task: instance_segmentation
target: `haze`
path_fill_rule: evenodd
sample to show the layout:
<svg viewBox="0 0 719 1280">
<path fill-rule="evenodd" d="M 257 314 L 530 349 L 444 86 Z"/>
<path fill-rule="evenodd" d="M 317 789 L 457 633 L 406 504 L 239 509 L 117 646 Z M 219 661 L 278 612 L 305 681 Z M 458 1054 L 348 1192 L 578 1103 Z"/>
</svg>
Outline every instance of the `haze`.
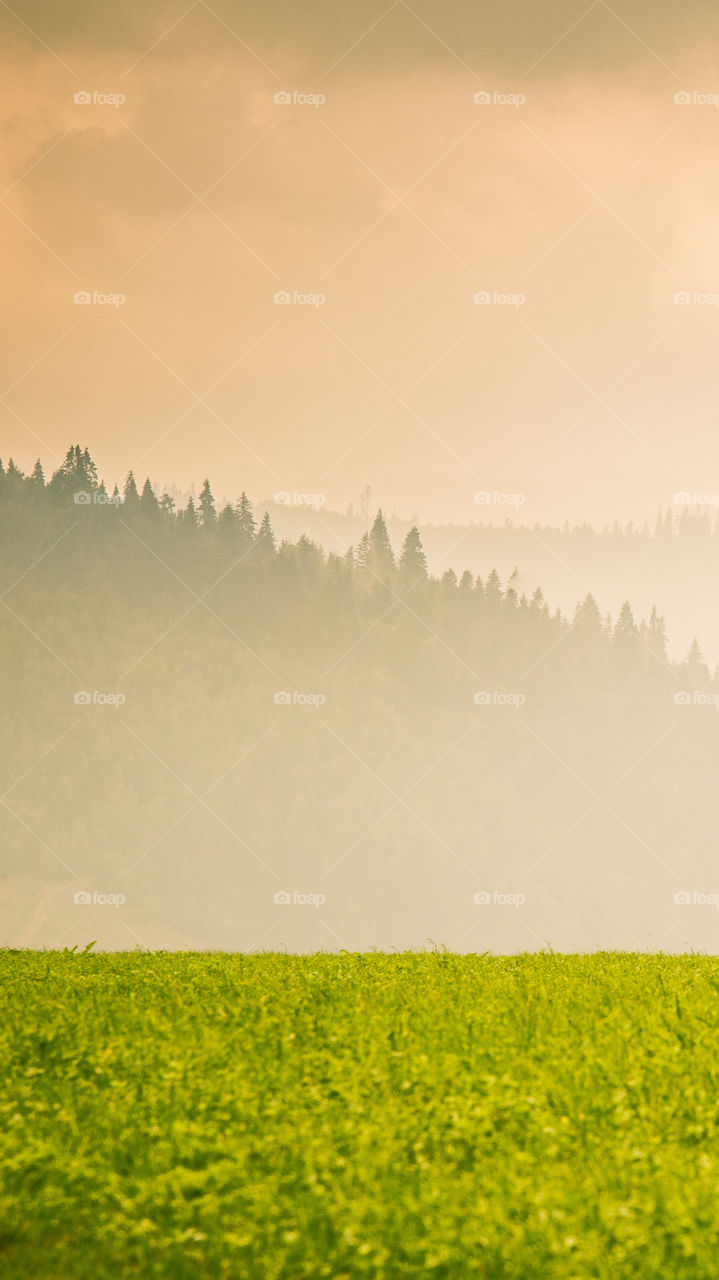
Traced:
<svg viewBox="0 0 719 1280">
<path fill-rule="evenodd" d="M 649 519 L 679 491 L 719 492 L 715 373 L 719 288 L 716 241 L 717 11 L 697 0 L 684 7 L 569 3 L 441 6 L 437 3 L 302 7 L 217 3 L 61 7 L 29 0 L 0 13 L 4 85 L 2 203 L 6 316 L 0 355 L 2 453 L 29 471 L 36 457 L 58 466 L 70 439 L 87 440 L 109 485 L 128 470 L 189 487 L 209 474 L 217 491 L 323 493 L 328 507 L 342 510 L 369 483 L 378 505 L 426 520 L 504 522 L 508 507 L 497 502 L 478 513 L 474 493 L 524 494 L 524 521 Z M 273 302 L 277 292 L 325 297 L 321 305 Z M 124 295 L 122 305 L 73 301 L 82 293 Z M 301 96 L 295 103 L 274 102 L 277 92 Z M 520 306 L 493 299 L 523 294 Z"/>
</svg>

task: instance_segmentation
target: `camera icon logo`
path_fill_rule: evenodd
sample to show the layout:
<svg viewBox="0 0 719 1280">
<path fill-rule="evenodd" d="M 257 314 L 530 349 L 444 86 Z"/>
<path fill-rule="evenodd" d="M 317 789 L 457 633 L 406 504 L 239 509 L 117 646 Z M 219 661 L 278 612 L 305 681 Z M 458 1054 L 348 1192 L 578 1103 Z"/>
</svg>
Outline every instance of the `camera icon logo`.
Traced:
<svg viewBox="0 0 719 1280">
<path fill-rule="evenodd" d="M 487 291 L 479 291 L 474 293 L 474 303 L 477 305 L 487 305 L 491 304 L 492 300 L 491 294 Z"/>
<path fill-rule="evenodd" d="M 474 103 L 477 105 L 486 105 L 492 103 L 492 94 L 487 91 L 478 91 L 473 96 Z"/>
<path fill-rule="evenodd" d="M 292 899 L 290 893 L 286 891 L 278 891 L 273 895 L 274 903 L 277 905 L 287 905 L 291 903 Z"/>
<path fill-rule="evenodd" d="M 683 290 L 674 293 L 673 300 L 675 304 L 684 305 L 690 305 L 692 300 L 691 294 L 687 291 Z"/>
<path fill-rule="evenodd" d="M 486 691 L 479 691 L 474 693 L 474 703 L 477 705 L 489 705 L 492 701 L 492 695 Z"/>
<path fill-rule="evenodd" d="M 90 892 L 86 891 L 78 891 L 73 895 L 73 900 L 76 905 L 89 905 L 92 901 L 92 896 Z"/>
<path fill-rule="evenodd" d="M 282 505 L 290 504 L 292 500 L 291 494 L 286 491 L 279 491 L 273 495 L 273 500 L 275 504 L 284 504 Z"/>
<path fill-rule="evenodd" d="M 289 305 L 292 301 L 292 297 L 290 293 L 286 291 L 279 291 L 274 294 L 274 303 L 280 305 Z"/>
<path fill-rule="evenodd" d="M 73 100 L 75 104 L 84 105 L 90 104 L 92 101 L 92 96 L 90 92 L 86 91 L 78 91 L 73 96 Z"/>
<path fill-rule="evenodd" d="M 74 303 L 77 305 L 89 305 L 92 301 L 92 295 L 87 291 L 79 291 L 74 294 Z"/>
<path fill-rule="evenodd" d="M 491 903 L 491 894 L 487 891 L 479 891 L 474 893 L 473 898 L 475 905 L 487 905 Z"/>
<path fill-rule="evenodd" d="M 287 91 L 277 91 L 274 95 L 274 100 L 275 104 L 284 105 L 290 104 L 292 101 L 292 95 Z"/>
<path fill-rule="evenodd" d="M 676 705 L 687 705 L 691 704 L 692 698 L 691 693 L 687 691 L 678 691 L 673 696 L 673 700 Z"/>
<path fill-rule="evenodd" d="M 89 705 L 92 701 L 92 697 L 89 691 L 79 691 L 74 694 L 74 703 L 77 705 Z"/>
<path fill-rule="evenodd" d="M 680 105 L 687 105 L 691 103 L 691 94 L 686 91 L 678 91 L 673 96 L 674 103 Z"/>
<path fill-rule="evenodd" d="M 676 891 L 673 896 L 674 903 L 677 905 L 689 905 L 691 902 L 691 894 L 687 891 Z"/>
<path fill-rule="evenodd" d="M 75 505 L 87 505 L 92 503 L 92 496 L 90 492 L 84 491 L 77 491 L 74 495 L 73 500 Z"/>
<path fill-rule="evenodd" d="M 288 705 L 292 703 L 292 695 L 286 691 L 279 691 L 274 694 L 274 703 L 277 705 Z"/>
</svg>

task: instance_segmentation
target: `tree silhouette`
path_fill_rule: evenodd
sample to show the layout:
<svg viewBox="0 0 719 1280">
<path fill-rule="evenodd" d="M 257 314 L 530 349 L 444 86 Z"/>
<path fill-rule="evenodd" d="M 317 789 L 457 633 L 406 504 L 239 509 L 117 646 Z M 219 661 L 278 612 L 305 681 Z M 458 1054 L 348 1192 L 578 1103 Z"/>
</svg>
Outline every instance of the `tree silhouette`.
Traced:
<svg viewBox="0 0 719 1280">
<path fill-rule="evenodd" d="M 217 523 L 217 516 L 214 499 L 211 490 L 209 480 L 205 479 L 201 491 L 199 499 L 199 525 L 205 530 L 211 530 L 215 528 Z"/>
<path fill-rule="evenodd" d="M 398 566 L 401 584 L 405 590 L 415 583 L 426 580 L 428 573 L 426 558 L 418 529 L 414 526 L 407 533 L 403 545 Z"/>
</svg>

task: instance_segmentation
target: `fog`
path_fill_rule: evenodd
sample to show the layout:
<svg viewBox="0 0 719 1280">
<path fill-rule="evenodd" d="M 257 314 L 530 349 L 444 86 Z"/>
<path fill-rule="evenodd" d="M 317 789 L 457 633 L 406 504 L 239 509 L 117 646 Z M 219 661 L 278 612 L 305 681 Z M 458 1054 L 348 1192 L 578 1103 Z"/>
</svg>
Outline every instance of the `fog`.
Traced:
<svg viewBox="0 0 719 1280">
<path fill-rule="evenodd" d="M 2 845 L 4 865 L 2 939 L 7 945 L 317 950 L 439 947 L 474 950 L 713 947 L 716 934 L 715 764 L 719 730 L 719 688 L 696 645 L 682 662 L 670 658 L 661 607 L 642 616 L 627 604 L 609 621 L 589 594 L 567 618 L 521 587 L 521 570 L 503 580 L 486 558 L 482 574 L 429 573 L 420 533 L 414 528 L 394 547 L 381 511 L 353 546 L 329 555 L 306 537 L 278 542 L 268 513 L 258 523 L 246 495 L 218 510 L 209 483 L 184 510 L 130 477 L 123 495 L 106 491 L 88 451 L 77 446 L 49 482 L 9 468 L 0 476 L 4 676 Z"/>
</svg>

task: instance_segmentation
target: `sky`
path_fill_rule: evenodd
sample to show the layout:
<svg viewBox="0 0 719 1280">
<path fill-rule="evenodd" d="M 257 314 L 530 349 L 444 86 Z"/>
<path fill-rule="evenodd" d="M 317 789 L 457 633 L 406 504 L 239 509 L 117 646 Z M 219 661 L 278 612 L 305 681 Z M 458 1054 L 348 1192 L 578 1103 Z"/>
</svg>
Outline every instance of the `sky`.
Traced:
<svg viewBox="0 0 719 1280">
<path fill-rule="evenodd" d="M 716 369 L 719 334 L 719 165 L 719 10 L 711 3 L 502 3 L 248 4 L 222 0 L 113 6 L 28 0 L 0 7 L 2 77 L 0 203 L 4 297 L 0 366 L 0 454 L 29 470 L 38 454 L 51 473 L 73 441 L 88 445 L 109 485 L 128 472 L 186 488 L 207 476 L 220 496 L 321 495 L 327 508 L 343 510 L 367 484 L 384 508 L 427 521 L 522 520 L 552 523 L 649 519 L 680 492 L 719 505 L 719 422 Z"/>
</svg>

